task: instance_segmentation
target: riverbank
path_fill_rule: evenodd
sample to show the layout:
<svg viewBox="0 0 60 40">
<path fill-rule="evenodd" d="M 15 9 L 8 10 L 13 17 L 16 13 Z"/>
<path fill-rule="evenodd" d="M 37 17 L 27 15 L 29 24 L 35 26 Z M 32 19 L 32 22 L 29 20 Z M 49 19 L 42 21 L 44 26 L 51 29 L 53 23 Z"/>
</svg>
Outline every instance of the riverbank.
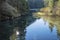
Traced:
<svg viewBox="0 0 60 40">
<path fill-rule="evenodd" d="M 35 15 L 44 16 L 60 16 L 58 9 L 55 13 L 51 8 L 47 7 L 43 7 L 45 8 L 41 8 L 38 12 L 34 13 Z"/>
</svg>

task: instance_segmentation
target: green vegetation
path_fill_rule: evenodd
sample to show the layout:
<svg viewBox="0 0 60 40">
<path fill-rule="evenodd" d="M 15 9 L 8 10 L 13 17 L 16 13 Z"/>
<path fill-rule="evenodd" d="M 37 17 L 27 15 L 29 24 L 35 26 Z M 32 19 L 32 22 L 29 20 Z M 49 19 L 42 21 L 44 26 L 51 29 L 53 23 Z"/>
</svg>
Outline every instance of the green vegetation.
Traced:
<svg viewBox="0 0 60 40">
<path fill-rule="evenodd" d="M 24 34 L 22 35 L 22 33 L 26 32 L 24 30 L 25 29 L 26 21 L 25 20 L 27 19 L 20 15 L 25 14 L 24 16 L 26 16 L 26 14 L 28 12 L 29 9 L 28 9 L 28 5 L 27 2 L 25 0 L 0 0 L 0 40 L 10 40 L 10 37 L 12 40 L 15 40 L 16 37 L 16 34 L 15 31 L 13 30 L 15 27 L 20 27 L 22 30 L 21 32 L 23 32 L 21 33 L 22 36 L 24 36 Z M 14 18 L 18 17 L 17 19 L 13 19 Z M 9 19 L 8 21 L 7 19 Z M 11 20 L 12 18 L 13 20 Z M 24 19 L 24 20 L 23 19 Z M 22 28 L 21 27 L 22 27 Z M 23 28 L 24 28 L 24 29 Z M 22 37 L 21 38 L 22 38 Z"/>
<path fill-rule="evenodd" d="M 8 3 L 14 7 L 20 12 L 18 13 L 24 13 L 28 11 L 28 2 L 27 4 L 26 0 L 8 0 Z"/>
<path fill-rule="evenodd" d="M 40 12 L 42 12 L 42 14 L 51 15 L 49 14 L 54 15 L 60 16 L 60 0 L 44 0 L 44 8 L 42 8 L 41 7 Z"/>
<path fill-rule="evenodd" d="M 58 35 L 60 36 L 60 17 L 58 16 L 41 16 L 37 14 L 35 14 L 34 17 L 37 18 L 44 18 L 42 19 L 49 23 L 49 27 L 51 30 L 52 31 L 53 31 L 53 27 L 55 27 L 56 25 L 57 30 L 56 30 Z"/>
<path fill-rule="evenodd" d="M 26 13 L 27 13 L 29 9 L 28 10 L 28 5 L 26 1 L 24 0 L 0 0 L 0 14 L 2 19 L 8 19 L 21 16 L 22 14 L 26 15 Z"/>
<path fill-rule="evenodd" d="M 51 7 L 49 8 L 53 7 L 53 0 L 44 0 L 44 3 L 45 7 Z"/>
</svg>

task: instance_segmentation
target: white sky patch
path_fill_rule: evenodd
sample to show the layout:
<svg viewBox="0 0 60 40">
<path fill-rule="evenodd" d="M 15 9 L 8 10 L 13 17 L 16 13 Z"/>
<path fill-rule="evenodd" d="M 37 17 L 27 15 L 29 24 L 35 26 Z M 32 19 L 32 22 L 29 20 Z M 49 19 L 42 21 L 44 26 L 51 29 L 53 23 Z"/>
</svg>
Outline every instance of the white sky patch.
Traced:
<svg viewBox="0 0 60 40">
<path fill-rule="evenodd" d="M 16 31 L 16 35 L 19 35 L 19 31 Z"/>
</svg>

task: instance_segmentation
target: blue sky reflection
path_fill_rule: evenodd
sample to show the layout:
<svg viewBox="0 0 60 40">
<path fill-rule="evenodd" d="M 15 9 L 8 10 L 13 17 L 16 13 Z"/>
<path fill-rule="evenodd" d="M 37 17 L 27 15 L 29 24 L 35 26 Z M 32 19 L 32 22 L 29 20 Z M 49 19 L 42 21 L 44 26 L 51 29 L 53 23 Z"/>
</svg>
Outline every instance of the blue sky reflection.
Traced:
<svg viewBox="0 0 60 40">
<path fill-rule="evenodd" d="M 44 23 L 46 22 L 41 18 L 42 19 L 38 19 L 33 23 L 26 28 L 27 33 L 26 34 L 26 40 L 57 40 L 57 34 L 56 27 L 54 27 L 52 33 L 49 27 L 49 23 L 48 22 Z"/>
</svg>

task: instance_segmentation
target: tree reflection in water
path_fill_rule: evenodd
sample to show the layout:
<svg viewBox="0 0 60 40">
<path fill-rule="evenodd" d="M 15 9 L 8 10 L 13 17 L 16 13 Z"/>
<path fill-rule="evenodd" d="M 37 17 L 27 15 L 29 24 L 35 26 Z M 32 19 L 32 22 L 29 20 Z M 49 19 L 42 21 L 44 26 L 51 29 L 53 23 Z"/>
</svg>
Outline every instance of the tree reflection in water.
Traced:
<svg viewBox="0 0 60 40">
<path fill-rule="evenodd" d="M 12 24 L 13 24 L 12 21 L 9 21 L 7 20 L 8 21 L 0 22 L 0 40 L 9 40 L 10 38 L 9 38 L 11 34 L 13 33 L 13 28 L 14 28 Z M 11 24 L 12 23 L 12 24 Z"/>
<path fill-rule="evenodd" d="M 58 16 L 39 16 L 36 12 L 36 16 L 35 14 L 36 18 L 40 18 L 39 17 L 44 19 L 45 21 L 49 23 L 49 27 L 52 33 L 54 27 L 56 26 L 57 31 L 56 29 L 58 37 L 59 40 L 60 40 L 60 17 Z"/>
<path fill-rule="evenodd" d="M 27 17 L 26 18 L 27 15 L 23 16 L 22 16 L 16 19 L 10 20 L 5 21 L 7 20 L 3 21 L 1 21 L 0 24 L 0 40 L 25 40 L 25 39 L 26 29 L 25 31 L 26 25 L 27 27 L 30 23 L 31 25 L 31 22 L 32 22 L 36 19 L 31 16 Z M 16 35 L 16 31 L 20 32 L 18 34 L 20 35 Z M 33 20 L 31 20 L 31 19 L 32 19 Z"/>
</svg>

